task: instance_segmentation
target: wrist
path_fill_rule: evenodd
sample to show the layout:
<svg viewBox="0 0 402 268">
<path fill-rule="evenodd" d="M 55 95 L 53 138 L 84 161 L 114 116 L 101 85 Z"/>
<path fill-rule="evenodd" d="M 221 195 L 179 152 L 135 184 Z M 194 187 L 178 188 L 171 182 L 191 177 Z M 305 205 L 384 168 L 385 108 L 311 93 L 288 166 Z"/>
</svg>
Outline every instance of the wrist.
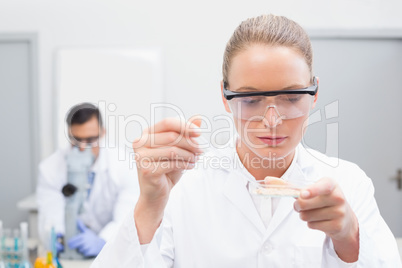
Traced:
<svg viewBox="0 0 402 268">
<path fill-rule="evenodd" d="M 147 244 L 151 242 L 155 232 L 159 227 L 163 217 L 166 202 L 150 202 L 149 200 L 145 199 L 140 196 L 134 210 L 134 218 L 138 236 L 140 244 Z"/>
<path fill-rule="evenodd" d="M 332 240 L 347 243 L 353 243 L 359 240 L 359 225 L 358 220 L 355 214 L 352 209 L 348 206 L 348 213 L 350 220 L 348 220 L 348 223 L 343 230 L 332 236 L 331 237 Z"/>
<path fill-rule="evenodd" d="M 353 213 L 353 220 L 350 227 L 349 231 L 344 235 L 340 237 L 331 237 L 334 247 L 335 251 L 340 259 L 346 262 L 350 263 L 355 262 L 358 260 L 360 244 L 359 237 L 359 225 L 356 217 Z"/>
</svg>

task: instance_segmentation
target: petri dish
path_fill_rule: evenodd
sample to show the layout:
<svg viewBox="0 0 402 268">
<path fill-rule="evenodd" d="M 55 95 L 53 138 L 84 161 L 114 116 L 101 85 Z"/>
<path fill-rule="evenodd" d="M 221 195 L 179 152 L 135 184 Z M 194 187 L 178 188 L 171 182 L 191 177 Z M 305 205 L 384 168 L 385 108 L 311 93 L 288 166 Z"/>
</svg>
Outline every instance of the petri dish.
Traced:
<svg viewBox="0 0 402 268">
<path fill-rule="evenodd" d="M 290 184 L 267 184 L 266 182 L 262 181 L 258 181 L 256 182 L 250 182 L 249 185 L 249 190 L 251 194 L 260 196 L 271 197 L 291 197 L 296 198 L 300 196 L 300 192 L 301 190 L 300 188 Z"/>
</svg>

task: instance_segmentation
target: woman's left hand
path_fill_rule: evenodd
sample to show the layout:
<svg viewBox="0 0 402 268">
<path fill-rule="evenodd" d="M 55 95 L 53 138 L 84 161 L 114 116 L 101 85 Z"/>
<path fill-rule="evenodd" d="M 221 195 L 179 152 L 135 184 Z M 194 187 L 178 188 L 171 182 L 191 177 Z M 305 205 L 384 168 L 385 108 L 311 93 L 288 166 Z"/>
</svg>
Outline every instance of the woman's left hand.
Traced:
<svg viewBox="0 0 402 268">
<path fill-rule="evenodd" d="M 331 238 L 338 256 L 344 261 L 349 262 L 357 261 L 359 249 L 359 225 L 355 214 L 346 200 L 344 195 L 339 185 L 332 178 L 322 178 L 316 183 L 302 190 L 300 196 L 294 203 L 294 209 L 300 213 L 300 218 L 307 223 L 309 228 L 323 231 Z"/>
</svg>

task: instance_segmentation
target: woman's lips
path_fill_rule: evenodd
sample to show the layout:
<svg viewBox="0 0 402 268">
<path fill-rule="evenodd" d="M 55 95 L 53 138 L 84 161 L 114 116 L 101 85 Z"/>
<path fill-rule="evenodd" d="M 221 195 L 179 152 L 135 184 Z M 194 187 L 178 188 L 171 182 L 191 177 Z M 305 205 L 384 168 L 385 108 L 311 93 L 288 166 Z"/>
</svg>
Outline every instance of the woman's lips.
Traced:
<svg viewBox="0 0 402 268">
<path fill-rule="evenodd" d="M 268 137 L 258 137 L 262 142 L 271 146 L 273 146 L 281 144 L 287 137 L 277 137 L 279 136 L 272 137 L 266 136 Z"/>
</svg>

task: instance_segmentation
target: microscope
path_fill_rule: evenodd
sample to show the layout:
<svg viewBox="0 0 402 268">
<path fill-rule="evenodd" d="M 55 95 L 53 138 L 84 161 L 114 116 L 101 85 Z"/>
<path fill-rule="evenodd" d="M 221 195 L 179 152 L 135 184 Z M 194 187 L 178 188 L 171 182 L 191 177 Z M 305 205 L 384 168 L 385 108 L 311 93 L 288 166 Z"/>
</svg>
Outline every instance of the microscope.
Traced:
<svg viewBox="0 0 402 268">
<path fill-rule="evenodd" d="M 77 226 L 77 220 L 82 212 L 84 203 L 87 196 L 88 184 L 88 177 L 91 166 L 95 160 L 90 147 L 81 152 L 78 147 L 73 147 L 69 154 L 66 156 L 67 168 L 67 184 L 63 187 L 62 192 L 66 199 L 65 206 L 65 230 L 64 239 L 65 243 L 64 250 L 60 255 L 60 259 L 84 259 L 84 256 L 75 249 L 70 249 L 67 244 L 66 241 L 80 233 Z"/>
</svg>

